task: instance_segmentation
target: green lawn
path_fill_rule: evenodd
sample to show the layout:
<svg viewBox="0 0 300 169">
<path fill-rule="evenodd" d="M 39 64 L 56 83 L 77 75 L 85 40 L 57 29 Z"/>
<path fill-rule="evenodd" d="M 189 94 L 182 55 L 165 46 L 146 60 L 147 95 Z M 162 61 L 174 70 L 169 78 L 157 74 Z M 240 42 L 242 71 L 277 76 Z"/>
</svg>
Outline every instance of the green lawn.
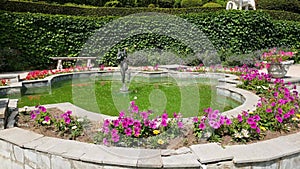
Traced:
<svg viewBox="0 0 300 169">
<path fill-rule="evenodd" d="M 134 100 L 139 107 L 140 110 L 153 110 L 157 116 L 159 114 L 166 110 L 171 115 L 175 112 L 181 112 L 186 117 L 195 116 L 205 108 L 212 107 L 215 109 L 226 110 L 239 105 L 240 104 L 227 98 L 216 95 L 213 84 L 217 83 L 208 79 L 201 79 L 196 82 L 191 80 L 183 80 L 177 81 L 171 78 L 161 78 L 159 79 L 143 82 L 137 79 L 134 79 L 128 84 L 130 92 L 128 93 L 120 93 L 121 83 L 120 81 L 114 81 L 103 79 L 76 79 L 65 81 L 57 82 L 52 85 L 51 94 L 49 93 L 30 95 L 23 95 L 19 100 L 19 107 L 28 106 L 33 106 L 39 104 L 45 104 L 66 102 L 70 102 L 89 111 L 101 113 L 109 115 L 118 115 L 118 112 L 122 110 L 127 111 L 130 101 Z"/>
</svg>

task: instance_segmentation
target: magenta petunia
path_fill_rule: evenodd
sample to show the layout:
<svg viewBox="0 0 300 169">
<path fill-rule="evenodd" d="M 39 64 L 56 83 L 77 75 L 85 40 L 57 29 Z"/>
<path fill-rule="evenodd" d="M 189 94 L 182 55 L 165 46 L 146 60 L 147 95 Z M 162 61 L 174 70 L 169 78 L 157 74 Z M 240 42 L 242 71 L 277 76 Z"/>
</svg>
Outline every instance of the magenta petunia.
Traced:
<svg viewBox="0 0 300 169">
<path fill-rule="evenodd" d="M 193 117 L 192 121 L 195 123 L 197 123 L 199 121 L 198 117 Z"/>
<path fill-rule="evenodd" d="M 198 127 L 200 128 L 198 129 L 204 130 L 206 127 L 205 123 L 201 122 Z"/>
<path fill-rule="evenodd" d="M 126 128 L 128 129 L 124 129 L 126 130 L 124 131 L 127 136 L 131 136 L 132 134 L 132 129 L 130 128 Z"/>
<path fill-rule="evenodd" d="M 226 125 L 231 125 L 232 123 L 231 119 L 227 118 L 226 121 Z"/>
<path fill-rule="evenodd" d="M 282 117 L 278 115 L 275 116 L 275 117 L 279 123 L 282 123 L 283 121 Z"/>
<path fill-rule="evenodd" d="M 31 112 L 31 114 L 30 118 L 34 120 L 37 116 L 36 115 L 34 112 Z"/>
<path fill-rule="evenodd" d="M 46 112 L 48 110 L 43 106 L 40 106 L 38 107 L 40 111 L 41 109 L 42 112 Z"/>
<path fill-rule="evenodd" d="M 247 122 L 249 125 L 254 124 L 256 124 L 253 118 L 251 117 L 250 116 L 247 120 Z"/>
<path fill-rule="evenodd" d="M 162 126 L 166 127 L 167 125 L 167 120 L 163 119 L 161 123 Z"/>
<path fill-rule="evenodd" d="M 238 114 L 237 118 L 239 122 L 242 122 L 243 120 L 242 115 Z"/>
<path fill-rule="evenodd" d="M 250 126 L 252 129 L 256 129 L 257 128 L 257 124 L 255 122 L 251 124 L 250 125 Z"/>
<path fill-rule="evenodd" d="M 182 122 L 179 121 L 177 122 L 178 128 L 183 128 L 184 127 Z"/>
<path fill-rule="evenodd" d="M 270 108 L 267 108 L 266 111 L 268 113 L 270 113 L 274 111 Z"/>
<path fill-rule="evenodd" d="M 112 137 L 112 141 L 114 142 L 118 142 L 120 138 L 121 137 L 117 134 L 113 134 Z"/>
<path fill-rule="evenodd" d="M 44 119 L 47 123 L 48 122 L 50 121 L 50 117 L 49 116 L 45 116 Z"/>
<path fill-rule="evenodd" d="M 164 120 L 167 120 L 168 118 L 168 114 L 167 113 L 163 113 L 161 117 L 163 121 Z"/>
</svg>

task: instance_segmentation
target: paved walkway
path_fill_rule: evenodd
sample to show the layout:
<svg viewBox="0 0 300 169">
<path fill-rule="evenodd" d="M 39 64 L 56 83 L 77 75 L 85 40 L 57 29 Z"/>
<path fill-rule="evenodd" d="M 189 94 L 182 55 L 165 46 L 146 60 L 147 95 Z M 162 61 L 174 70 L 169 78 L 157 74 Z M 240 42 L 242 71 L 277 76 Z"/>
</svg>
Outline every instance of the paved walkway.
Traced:
<svg viewBox="0 0 300 169">
<path fill-rule="evenodd" d="M 287 74 L 287 76 L 289 76 L 300 77 L 300 64 L 295 64 L 291 66 Z M 20 71 L 18 72 L 6 72 L 2 73 L 1 71 L 0 75 L 2 74 L 9 75 L 13 75 L 17 74 L 20 75 L 20 79 L 22 79 L 26 78 L 27 75 L 29 71 Z M 265 72 L 266 72 L 266 70 L 262 70 Z"/>
</svg>

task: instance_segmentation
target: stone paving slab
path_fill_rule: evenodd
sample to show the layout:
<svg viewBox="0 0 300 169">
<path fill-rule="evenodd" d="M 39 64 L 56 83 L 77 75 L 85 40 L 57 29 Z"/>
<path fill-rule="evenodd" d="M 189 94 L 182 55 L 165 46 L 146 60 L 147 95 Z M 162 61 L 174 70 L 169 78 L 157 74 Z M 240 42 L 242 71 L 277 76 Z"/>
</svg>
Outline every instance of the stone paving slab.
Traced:
<svg viewBox="0 0 300 169">
<path fill-rule="evenodd" d="M 208 163 L 220 161 L 231 160 L 233 159 L 233 155 L 225 149 L 216 143 L 209 143 L 207 144 L 202 144 L 194 145 L 190 146 L 191 150 L 196 154 L 198 158 L 201 163 Z"/>
<path fill-rule="evenodd" d="M 137 167 L 154 168 L 161 168 L 163 166 L 162 161 L 161 154 L 161 150 L 151 149 L 145 150 L 147 149 L 141 149 L 138 159 L 137 163 Z"/>
<path fill-rule="evenodd" d="M 80 160 L 85 161 L 89 161 L 97 163 L 109 164 L 113 165 L 126 166 L 136 167 L 138 162 L 140 151 L 139 149 L 129 148 L 113 147 L 109 147 L 98 145 L 97 145 L 92 149 L 91 149 L 84 154 L 80 159 Z"/>
<path fill-rule="evenodd" d="M 38 139 L 44 137 L 43 135 L 33 132 L 26 130 L 21 129 L 16 127 L 12 128 L 3 130 L 0 131 L 0 139 L 6 140 L 21 147 L 24 147 L 24 143 L 25 144 Z"/>
<path fill-rule="evenodd" d="M 196 167 L 200 167 L 200 164 L 198 160 L 197 161 L 197 156 L 193 153 L 189 153 L 187 154 L 174 155 L 170 156 L 162 157 L 163 168 L 183 168 Z"/>
</svg>

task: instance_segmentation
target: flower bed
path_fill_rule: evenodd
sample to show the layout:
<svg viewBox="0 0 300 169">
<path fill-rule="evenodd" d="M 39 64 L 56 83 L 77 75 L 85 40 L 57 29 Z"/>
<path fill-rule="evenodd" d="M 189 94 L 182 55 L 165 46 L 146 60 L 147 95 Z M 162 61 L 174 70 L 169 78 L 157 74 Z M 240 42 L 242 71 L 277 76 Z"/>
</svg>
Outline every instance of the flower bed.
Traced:
<svg viewBox="0 0 300 169">
<path fill-rule="evenodd" d="M 8 80 L 6 79 L 0 79 L 0 86 L 7 86 L 8 84 Z"/>
<path fill-rule="evenodd" d="M 245 111 L 240 113 L 237 117 L 233 117 L 230 121 L 228 117 L 222 116 L 218 110 L 207 109 L 203 117 L 196 117 L 193 119 L 194 125 L 194 134 L 200 138 L 214 142 L 221 142 L 225 139 L 229 139 L 236 142 L 246 142 L 264 139 L 267 133 L 274 132 L 287 132 L 299 130 L 300 113 L 299 108 L 300 103 L 299 96 L 295 84 L 293 87 L 290 83 L 285 85 L 283 79 L 277 79 L 271 84 L 271 79 L 268 74 L 260 73 L 256 70 L 252 69 L 245 69 L 244 73 L 241 74 L 240 78 L 243 82 L 238 87 L 253 91 L 261 96 L 260 102 L 256 105 L 257 109 L 253 112 L 249 112 Z"/>
</svg>

